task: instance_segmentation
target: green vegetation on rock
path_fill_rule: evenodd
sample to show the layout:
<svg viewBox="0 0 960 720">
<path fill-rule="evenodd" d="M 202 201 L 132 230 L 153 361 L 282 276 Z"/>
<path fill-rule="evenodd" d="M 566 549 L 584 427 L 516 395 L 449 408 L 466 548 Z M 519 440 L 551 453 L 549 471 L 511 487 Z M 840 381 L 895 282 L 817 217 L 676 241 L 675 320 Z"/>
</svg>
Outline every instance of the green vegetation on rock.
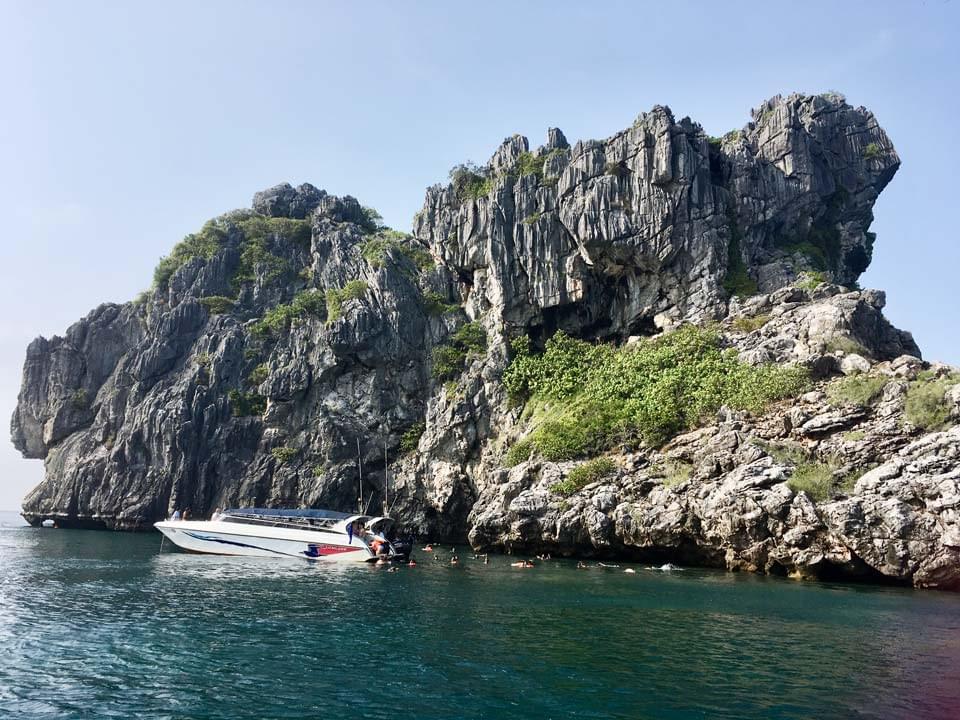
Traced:
<svg viewBox="0 0 960 720">
<path fill-rule="evenodd" d="M 289 329 L 294 319 L 311 315 L 322 319 L 327 300 L 327 296 L 319 290 L 306 290 L 297 294 L 290 303 L 278 305 L 266 312 L 263 317 L 251 327 L 251 332 L 256 336 L 262 337 L 281 334 Z"/>
<path fill-rule="evenodd" d="M 421 271 L 428 269 L 433 265 L 433 258 L 425 248 L 418 246 L 410 235 L 397 231 L 387 229 L 379 232 L 361 245 L 361 255 L 373 268 L 382 268 L 391 252 L 398 253 L 407 258 Z"/>
<path fill-rule="evenodd" d="M 863 374 L 857 374 L 833 382 L 827 388 L 827 394 L 830 404 L 835 406 L 852 405 L 866 407 L 875 403 L 879 398 L 889 379 L 884 376 L 874 376 Z"/>
<path fill-rule="evenodd" d="M 833 469 L 829 464 L 813 462 L 805 462 L 796 466 L 787 483 L 788 487 L 795 492 L 804 491 L 814 502 L 820 502 L 828 499 L 832 496 L 833 482 Z"/>
<path fill-rule="evenodd" d="M 309 248 L 311 230 L 309 221 L 253 215 L 236 223 L 243 235 L 240 251 L 240 262 L 230 284 L 238 291 L 243 283 L 255 281 L 260 273 L 266 282 L 274 282 L 290 269 L 289 261 L 272 251 L 287 243 L 294 244 L 305 250 Z"/>
<path fill-rule="evenodd" d="M 256 393 L 246 393 L 233 389 L 228 392 L 228 397 L 234 416 L 240 417 L 247 416 L 262 416 L 266 409 L 266 398 Z"/>
<path fill-rule="evenodd" d="M 247 379 L 251 385 L 260 385 L 266 380 L 269 374 L 269 366 L 265 363 L 261 363 L 254 368 L 249 375 Z"/>
<path fill-rule="evenodd" d="M 762 314 L 751 317 L 738 317 L 732 321 L 731 326 L 734 330 L 747 333 L 752 332 L 764 326 L 770 319 L 770 314 Z"/>
<path fill-rule="evenodd" d="M 437 379 L 448 380 L 455 378 L 463 371 L 465 362 L 471 353 L 478 354 L 485 352 L 487 343 L 486 333 L 480 322 L 474 321 L 463 325 L 450 336 L 448 343 L 436 347 L 432 354 L 433 365 L 432 370 L 432 376 Z"/>
<path fill-rule="evenodd" d="M 211 259 L 223 245 L 227 237 L 226 224 L 220 217 L 206 222 L 199 232 L 187 235 L 181 242 L 174 246 L 170 254 L 161 259 L 154 271 L 153 283 L 155 288 L 166 288 L 172 275 L 181 267 L 196 258 Z"/>
<path fill-rule="evenodd" d="M 328 323 L 333 322 L 339 319 L 341 315 L 343 305 L 347 302 L 356 299 L 360 299 L 364 297 L 368 289 L 368 285 L 364 282 L 359 280 L 351 280 L 341 289 L 331 288 L 327 289 L 325 296 Z"/>
<path fill-rule="evenodd" d="M 871 142 L 865 146 L 863 153 L 863 158 L 866 160 L 870 160 L 878 158 L 881 154 L 881 150 L 878 144 Z"/>
<path fill-rule="evenodd" d="M 188 235 L 174 247 L 169 255 L 161 259 L 154 272 L 154 288 L 165 289 L 174 273 L 195 258 L 210 259 L 225 246 L 231 233 L 238 234 L 241 261 L 231 282 L 236 290 L 244 282 L 255 280 L 259 270 L 268 282 L 278 278 L 289 268 L 289 263 L 271 250 L 280 248 L 284 244 L 293 244 L 304 250 L 309 249 L 311 230 L 309 221 L 278 217 L 267 217 L 248 210 L 238 210 L 208 221 L 199 232 Z"/>
<path fill-rule="evenodd" d="M 469 199 L 476 200 L 489 194 L 493 186 L 493 180 L 485 175 L 476 165 L 468 162 L 454 167 L 449 174 L 455 195 L 461 203 Z"/>
<path fill-rule="evenodd" d="M 416 450 L 420 439 L 426 428 L 425 422 L 417 422 L 405 431 L 401 438 L 399 447 L 402 453 L 409 453 Z"/>
<path fill-rule="evenodd" d="M 960 373 L 953 373 L 938 378 L 929 373 L 921 373 L 919 377 L 910 383 L 907 390 L 905 404 L 905 416 L 907 421 L 914 426 L 926 431 L 940 429 L 948 423 L 950 416 L 950 408 L 945 397 L 946 391 L 953 385 L 960 383 Z"/>
<path fill-rule="evenodd" d="M 689 462 L 673 459 L 664 462 L 658 470 L 662 475 L 662 484 L 666 487 L 671 487 L 680 484 L 689 480 L 692 473 L 693 467 Z"/>
<path fill-rule="evenodd" d="M 813 221 L 805 234 L 801 236 L 784 235 L 776 240 L 776 246 L 788 252 L 804 255 L 817 270 L 823 271 L 840 266 L 842 255 L 841 239 L 838 225 L 841 215 L 849 200 L 849 193 L 841 187 L 826 199 L 826 207 L 823 213 Z"/>
<path fill-rule="evenodd" d="M 458 309 L 459 305 L 455 303 L 449 303 L 444 296 L 439 293 L 432 291 L 428 291 L 423 294 L 423 304 L 424 308 L 429 315 L 440 316 Z"/>
<path fill-rule="evenodd" d="M 751 366 L 739 361 L 734 350 L 723 350 L 717 331 L 689 325 L 671 333 L 622 348 L 584 342 L 559 332 L 547 341 L 545 351 L 539 355 L 532 354 L 529 338 L 518 338 L 512 345 L 515 357 L 504 374 L 504 383 L 511 395 L 527 402 L 526 411 L 535 427 L 524 441 L 547 460 L 562 460 L 598 454 L 620 442 L 638 439 L 657 447 L 674 434 L 694 426 L 723 406 L 758 412 L 777 399 L 795 396 L 808 385 L 808 372 L 802 368 L 771 365 Z"/>
<path fill-rule="evenodd" d="M 80 410 L 84 410 L 88 408 L 90 403 L 89 400 L 89 396 L 86 389 L 78 388 L 71 393 L 70 398 L 70 405 L 75 409 Z"/>
<path fill-rule="evenodd" d="M 615 471 L 616 465 L 610 458 L 600 457 L 585 462 L 572 469 L 568 474 L 565 480 L 551 485 L 551 491 L 559 495 L 568 496 L 573 494 L 586 486 L 607 476 Z"/>
<path fill-rule="evenodd" d="M 815 289 L 827 281 L 827 279 L 823 271 L 807 271 L 800 274 L 800 276 L 795 284 L 799 288 L 811 291 Z"/>
<path fill-rule="evenodd" d="M 536 156 L 530 152 L 523 152 L 517 157 L 516 170 L 520 177 L 533 175 L 539 178 L 543 176 L 545 158 L 542 156 Z"/>
<path fill-rule="evenodd" d="M 234 308 L 236 301 L 232 298 L 224 296 L 206 296 L 199 299 L 199 302 L 212 314 L 223 314 L 228 312 Z"/>
<path fill-rule="evenodd" d="M 294 448 L 284 446 L 272 448 L 271 450 L 271 454 L 278 464 L 285 464 L 293 459 L 297 455 L 298 451 Z"/>
</svg>

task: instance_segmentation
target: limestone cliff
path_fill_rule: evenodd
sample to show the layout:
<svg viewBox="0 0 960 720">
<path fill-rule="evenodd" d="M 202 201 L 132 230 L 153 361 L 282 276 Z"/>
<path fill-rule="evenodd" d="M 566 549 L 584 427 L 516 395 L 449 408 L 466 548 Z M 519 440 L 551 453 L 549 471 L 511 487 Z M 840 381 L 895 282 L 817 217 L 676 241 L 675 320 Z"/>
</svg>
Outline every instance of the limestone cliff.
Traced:
<svg viewBox="0 0 960 720">
<path fill-rule="evenodd" d="M 468 539 L 478 547 L 651 558 L 802 575 L 863 576 L 940 587 L 960 587 L 960 437 L 954 427 L 960 391 L 950 368 L 924 366 L 913 340 L 882 318 L 883 293 L 854 289 L 873 252 L 872 205 L 900 164 L 892 144 L 869 111 L 849 106 L 840 96 L 791 96 L 764 102 L 744 129 L 711 139 L 693 122 L 658 106 L 609 139 L 570 144 L 557 129 L 535 150 L 520 136 L 507 139 L 485 166 L 455 168 L 448 183 L 430 188 L 409 236 L 379 227 L 376 215 L 350 197 L 336 198 L 310 185 L 274 187 L 255 196 L 252 209 L 226 213 L 183 241 L 158 268 L 153 289 L 131 304 L 101 306 L 60 336 L 31 343 L 12 429 L 14 445 L 27 457 L 45 459 L 47 479 L 24 500 L 24 515 L 32 522 L 55 516 L 65 525 L 143 529 L 178 506 L 202 515 L 215 507 L 246 505 L 356 507 L 358 445 L 364 462 L 365 500 L 380 508 L 388 469 L 390 512 L 413 532 L 439 539 Z M 750 367 L 773 363 L 806 368 L 810 381 L 802 394 L 750 412 L 725 407 L 664 444 L 630 442 L 606 449 L 615 469 L 572 492 L 556 490 L 582 460 L 551 461 L 534 453 L 508 469 L 505 454 L 536 424 L 503 386 L 514 339 L 526 337 L 535 353 L 559 330 L 577 338 L 623 345 L 691 323 L 714 323 L 719 340 Z M 910 424 L 907 397 L 917 383 L 934 389 L 937 423 Z M 793 481 L 812 466 L 833 478 L 826 493 L 806 492 Z M 871 379 L 874 394 L 847 402 L 839 388 L 847 375 Z"/>
</svg>

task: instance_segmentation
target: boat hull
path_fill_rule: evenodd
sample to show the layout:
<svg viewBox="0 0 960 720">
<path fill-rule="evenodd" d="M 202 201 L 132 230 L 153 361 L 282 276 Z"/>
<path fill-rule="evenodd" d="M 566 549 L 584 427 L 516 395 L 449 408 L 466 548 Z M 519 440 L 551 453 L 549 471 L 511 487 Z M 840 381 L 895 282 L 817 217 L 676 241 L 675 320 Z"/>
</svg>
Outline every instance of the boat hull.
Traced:
<svg viewBox="0 0 960 720">
<path fill-rule="evenodd" d="M 193 552 L 213 554 L 260 557 L 290 557 L 327 562 L 366 562 L 377 559 L 371 550 L 357 538 L 348 541 L 347 537 L 331 532 L 280 528 L 253 527 L 238 523 L 211 521 L 171 521 L 155 522 L 155 527 L 168 539 L 178 547 Z"/>
</svg>

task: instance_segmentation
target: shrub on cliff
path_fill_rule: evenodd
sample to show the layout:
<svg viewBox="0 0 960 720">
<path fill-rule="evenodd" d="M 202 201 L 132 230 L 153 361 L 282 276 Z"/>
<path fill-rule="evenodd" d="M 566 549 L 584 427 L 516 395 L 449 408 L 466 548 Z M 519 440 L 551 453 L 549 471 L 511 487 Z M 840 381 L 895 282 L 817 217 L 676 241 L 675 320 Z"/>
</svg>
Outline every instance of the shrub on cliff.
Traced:
<svg viewBox="0 0 960 720">
<path fill-rule="evenodd" d="M 223 314 L 228 312 L 234 308 L 235 304 L 235 299 L 224 296 L 206 296 L 200 298 L 199 301 L 211 314 Z"/>
<path fill-rule="evenodd" d="M 486 332 L 480 322 L 474 321 L 463 325 L 450 336 L 448 343 L 441 345 L 434 349 L 432 356 L 433 363 L 432 372 L 433 377 L 442 380 L 448 380 L 454 378 L 463 371 L 465 362 L 471 353 L 480 354 L 486 350 L 487 342 Z"/>
<path fill-rule="evenodd" d="M 274 244 L 293 243 L 304 249 L 309 249 L 311 230 L 309 221 L 278 217 L 266 217 L 245 209 L 226 214 L 208 221 L 199 232 L 188 235 L 174 247 L 170 254 L 161 259 L 154 271 L 154 288 L 167 288 L 173 274 L 184 265 L 195 258 L 210 259 L 224 246 L 231 232 L 240 232 L 240 264 L 232 283 L 236 289 L 241 282 L 256 280 L 256 272 L 259 266 L 269 280 L 278 277 L 289 267 L 286 261 L 271 251 Z"/>
<path fill-rule="evenodd" d="M 479 168 L 472 163 L 469 162 L 455 166 L 448 175 L 455 195 L 461 203 L 469 199 L 477 199 L 490 193 L 492 187 L 492 179 L 485 176 Z"/>
<path fill-rule="evenodd" d="M 228 399 L 232 409 L 233 415 L 238 417 L 251 416 L 260 416 L 266 411 L 266 398 L 256 393 L 245 393 L 235 389 L 231 389 L 228 394 Z"/>
<path fill-rule="evenodd" d="M 504 384 L 514 398 L 528 401 L 526 411 L 534 428 L 526 440 L 547 460 L 561 460 L 600 452 L 622 442 L 639 439 L 654 447 L 716 412 L 722 405 L 758 412 L 775 400 L 797 394 L 807 386 L 808 372 L 799 367 L 751 366 L 738 361 L 735 350 L 723 350 L 717 331 L 687 325 L 674 332 L 622 348 L 576 340 L 559 331 L 547 343 L 541 355 L 532 354 L 529 340 L 523 337 L 512 344 L 515 357 L 504 374 Z"/>
<path fill-rule="evenodd" d="M 420 439 L 425 431 L 426 427 L 424 422 L 418 422 L 407 429 L 401 437 L 400 444 L 400 451 L 406 454 L 416 450 Z"/>
<path fill-rule="evenodd" d="M 949 387 L 960 382 L 960 374 L 955 373 L 939 378 L 933 377 L 931 373 L 922 373 L 919 377 L 908 386 L 904 408 L 907 421 L 916 427 L 928 431 L 938 429 L 947 424 L 950 416 L 950 409 L 945 397 L 946 392 Z"/>
<path fill-rule="evenodd" d="M 585 462 L 572 469 L 565 480 L 551 485 L 551 490 L 555 493 L 566 496 L 571 495 L 584 487 L 609 475 L 617 468 L 614 462 L 607 457 L 600 457 Z"/>
<path fill-rule="evenodd" d="M 409 259 L 412 264 L 422 271 L 430 268 L 433 264 L 433 258 L 425 248 L 417 244 L 410 235 L 397 231 L 385 229 L 363 243 L 361 247 L 361 255 L 372 267 L 377 268 L 383 267 L 390 253 L 397 253 Z"/>
<path fill-rule="evenodd" d="M 864 374 L 858 374 L 844 378 L 833 383 L 827 389 L 827 393 L 830 404 L 836 406 L 851 405 L 867 407 L 879 399 L 889 379 L 884 376 L 872 376 Z"/>
<path fill-rule="evenodd" d="M 207 222 L 199 232 L 187 235 L 181 242 L 174 246 L 170 254 L 161 258 L 154 272 L 154 288 L 166 288 L 172 275 L 181 267 L 194 258 L 210 259 L 222 246 L 225 241 L 227 234 L 224 223 L 219 219 L 214 219 Z"/>
<path fill-rule="evenodd" d="M 297 294 L 289 304 L 279 304 L 265 313 L 263 317 L 252 326 L 251 331 L 254 335 L 262 337 L 269 335 L 275 335 L 287 331 L 294 319 L 310 315 L 323 318 L 326 301 L 326 295 L 318 290 L 307 290 Z"/>
<path fill-rule="evenodd" d="M 368 290 L 368 286 L 365 282 L 358 280 L 353 280 L 346 283 L 343 288 L 328 288 L 325 296 L 328 324 L 340 318 L 343 304 L 351 300 L 363 298 Z"/>
</svg>

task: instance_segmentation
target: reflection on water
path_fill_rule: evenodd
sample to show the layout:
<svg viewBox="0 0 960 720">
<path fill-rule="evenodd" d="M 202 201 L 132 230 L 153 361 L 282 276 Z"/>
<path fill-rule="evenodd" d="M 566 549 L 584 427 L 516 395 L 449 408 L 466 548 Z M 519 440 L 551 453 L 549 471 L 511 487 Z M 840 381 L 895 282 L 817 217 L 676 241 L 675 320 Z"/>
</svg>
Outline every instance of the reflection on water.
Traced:
<svg viewBox="0 0 960 720">
<path fill-rule="evenodd" d="M 493 557 L 487 567 L 461 551 L 461 566 L 452 567 L 419 552 L 420 566 L 391 573 L 372 566 L 332 566 L 302 561 L 191 555 L 160 548 L 159 536 L 28 529 L 0 530 L 0 716 L 217 718 L 334 716 L 384 718 L 734 717 L 739 718 L 955 717 L 960 685 L 960 597 L 877 587 L 809 584 L 691 569 L 669 574 L 639 567 L 633 576 L 619 569 L 579 571 L 569 562 L 547 562 L 532 570 L 509 568 L 509 559 Z"/>
</svg>

